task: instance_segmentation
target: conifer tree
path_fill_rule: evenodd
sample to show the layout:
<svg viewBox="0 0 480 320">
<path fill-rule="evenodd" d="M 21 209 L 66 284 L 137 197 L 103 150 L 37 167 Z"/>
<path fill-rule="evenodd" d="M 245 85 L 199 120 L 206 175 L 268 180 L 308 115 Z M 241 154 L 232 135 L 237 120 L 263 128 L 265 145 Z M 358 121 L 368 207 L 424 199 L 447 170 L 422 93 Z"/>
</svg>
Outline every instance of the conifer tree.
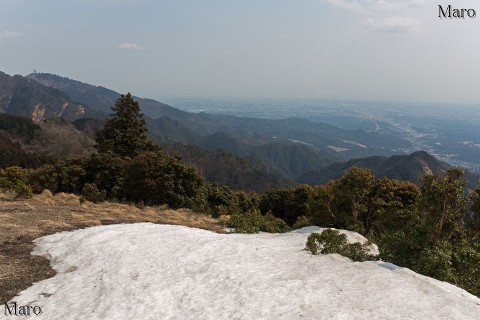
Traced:
<svg viewBox="0 0 480 320">
<path fill-rule="evenodd" d="M 111 152 L 122 157 L 133 157 L 143 151 L 153 151 L 155 147 L 151 140 L 146 135 L 147 130 L 143 116 L 140 112 L 140 107 L 138 101 L 135 101 L 130 93 L 123 95 L 117 101 L 112 108 L 113 113 L 106 122 L 104 128 L 97 133 L 96 140 L 97 143 L 96 148 L 99 152 Z"/>
</svg>

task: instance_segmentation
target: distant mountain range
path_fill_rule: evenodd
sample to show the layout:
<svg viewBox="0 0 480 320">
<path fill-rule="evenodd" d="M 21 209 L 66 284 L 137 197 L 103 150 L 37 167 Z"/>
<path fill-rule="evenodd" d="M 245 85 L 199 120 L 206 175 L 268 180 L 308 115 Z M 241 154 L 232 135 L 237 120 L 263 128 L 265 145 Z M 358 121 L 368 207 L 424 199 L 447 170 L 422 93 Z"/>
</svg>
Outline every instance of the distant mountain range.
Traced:
<svg viewBox="0 0 480 320">
<path fill-rule="evenodd" d="M 199 113 L 191 113 L 180 110 L 154 100 L 138 98 L 142 111 L 149 118 L 155 119 L 165 117 L 176 121 L 182 126 L 201 136 L 222 132 L 248 145 L 256 145 L 268 143 L 295 144 L 307 146 L 316 150 L 324 155 L 336 159 L 348 160 L 354 157 L 362 157 L 376 155 L 389 155 L 402 153 L 402 150 L 410 147 L 409 142 L 391 135 L 359 130 L 351 131 L 342 129 L 326 124 L 300 119 L 271 120 Z M 120 94 L 114 91 L 101 87 L 94 86 L 56 75 L 44 73 L 35 73 L 27 76 L 27 78 L 59 90 L 69 96 L 72 100 L 83 104 L 97 111 L 108 113 Z M 180 141 L 176 140 L 183 128 L 178 127 L 172 132 L 165 132 L 164 128 L 158 131 L 162 131 L 162 135 L 153 138 L 162 139 L 168 136 L 176 142 L 197 143 L 184 138 Z M 155 122 L 149 121 L 149 130 L 155 133 Z"/>
<path fill-rule="evenodd" d="M 420 176 L 429 173 L 441 174 L 449 166 L 424 152 L 408 155 L 392 156 L 412 147 L 409 142 L 391 135 L 359 130 L 350 131 L 325 124 L 302 119 L 289 119 L 273 120 L 186 112 L 151 99 L 137 98 L 145 116 L 151 138 L 164 146 L 165 151 L 180 156 L 212 180 L 242 189 L 262 191 L 272 187 L 282 187 L 298 183 L 319 184 L 340 177 L 349 167 L 358 166 L 370 168 L 375 175 L 416 182 Z M 88 136 L 90 147 L 96 131 L 102 127 L 104 119 L 121 94 L 103 87 L 91 85 L 56 75 L 44 73 L 34 73 L 25 77 L 0 74 L 0 112 L 27 117 L 37 122 L 46 118 L 61 116 L 72 122 L 76 128 Z M 472 184 L 479 180 L 473 175 L 467 178 Z M 69 138 L 75 140 L 75 133 L 69 133 Z M 34 151 L 38 149 L 24 145 Z"/>
</svg>

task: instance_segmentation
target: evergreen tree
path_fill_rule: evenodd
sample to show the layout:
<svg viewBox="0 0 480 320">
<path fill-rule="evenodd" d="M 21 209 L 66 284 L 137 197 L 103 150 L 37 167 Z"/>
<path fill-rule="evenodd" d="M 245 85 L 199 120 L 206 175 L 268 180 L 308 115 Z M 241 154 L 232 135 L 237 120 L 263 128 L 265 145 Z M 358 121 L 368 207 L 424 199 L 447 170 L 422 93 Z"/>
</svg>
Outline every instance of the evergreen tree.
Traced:
<svg viewBox="0 0 480 320">
<path fill-rule="evenodd" d="M 97 133 L 96 140 L 97 143 L 96 148 L 99 152 L 111 152 L 122 157 L 133 157 L 143 151 L 151 151 L 155 149 L 154 145 L 149 139 L 146 134 L 147 130 L 143 116 L 140 112 L 139 102 L 134 100 L 130 93 L 126 95 L 121 95 L 112 109 L 113 113 L 106 122 L 104 128 Z"/>
</svg>

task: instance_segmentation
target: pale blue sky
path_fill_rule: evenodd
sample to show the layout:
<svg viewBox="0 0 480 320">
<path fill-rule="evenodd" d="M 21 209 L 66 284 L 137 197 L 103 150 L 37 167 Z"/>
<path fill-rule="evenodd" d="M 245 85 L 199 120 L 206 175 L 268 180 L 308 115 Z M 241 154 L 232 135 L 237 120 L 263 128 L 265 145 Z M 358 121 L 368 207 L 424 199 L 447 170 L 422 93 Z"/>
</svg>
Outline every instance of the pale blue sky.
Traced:
<svg viewBox="0 0 480 320">
<path fill-rule="evenodd" d="M 28 74 L 34 69 L 40 72 L 49 72 L 123 92 L 129 91 L 138 96 L 161 99 L 166 97 L 291 98 L 326 98 L 480 103 L 480 18 L 460 20 L 439 20 L 437 4 L 446 4 L 430 0 L 98 0 L 0 0 L 0 70 L 10 74 Z M 473 8 L 480 14 L 480 2 L 473 0 L 452 1 L 456 7 Z"/>
</svg>

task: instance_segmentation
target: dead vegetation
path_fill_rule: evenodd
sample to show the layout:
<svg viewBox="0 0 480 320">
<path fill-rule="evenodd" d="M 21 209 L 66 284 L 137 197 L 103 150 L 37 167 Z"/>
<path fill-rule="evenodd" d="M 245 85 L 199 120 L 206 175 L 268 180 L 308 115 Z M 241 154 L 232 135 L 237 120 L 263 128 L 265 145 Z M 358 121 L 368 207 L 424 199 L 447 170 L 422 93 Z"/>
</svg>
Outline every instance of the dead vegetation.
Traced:
<svg viewBox="0 0 480 320">
<path fill-rule="evenodd" d="M 95 204 L 88 202 L 81 203 L 76 195 L 61 193 L 53 195 L 47 190 L 41 194 L 29 199 L 16 199 L 14 194 L 0 194 L 0 304 L 9 301 L 22 290 L 28 288 L 31 284 L 53 276 L 55 272 L 50 268 L 48 259 L 30 255 L 34 245 L 31 241 L 39 237 L 59 232 L 99 225 L 145 222 L 182 225 L 204 229 L 222 233 L 223 229 L 217 224 L 217 220 L 205 215 L 197 214 L 187 209 L 171 210 L 165 207 L 149 207 L 139 208 L 132 205 L 105 202 L 100 204 Z"/>
</svg>

